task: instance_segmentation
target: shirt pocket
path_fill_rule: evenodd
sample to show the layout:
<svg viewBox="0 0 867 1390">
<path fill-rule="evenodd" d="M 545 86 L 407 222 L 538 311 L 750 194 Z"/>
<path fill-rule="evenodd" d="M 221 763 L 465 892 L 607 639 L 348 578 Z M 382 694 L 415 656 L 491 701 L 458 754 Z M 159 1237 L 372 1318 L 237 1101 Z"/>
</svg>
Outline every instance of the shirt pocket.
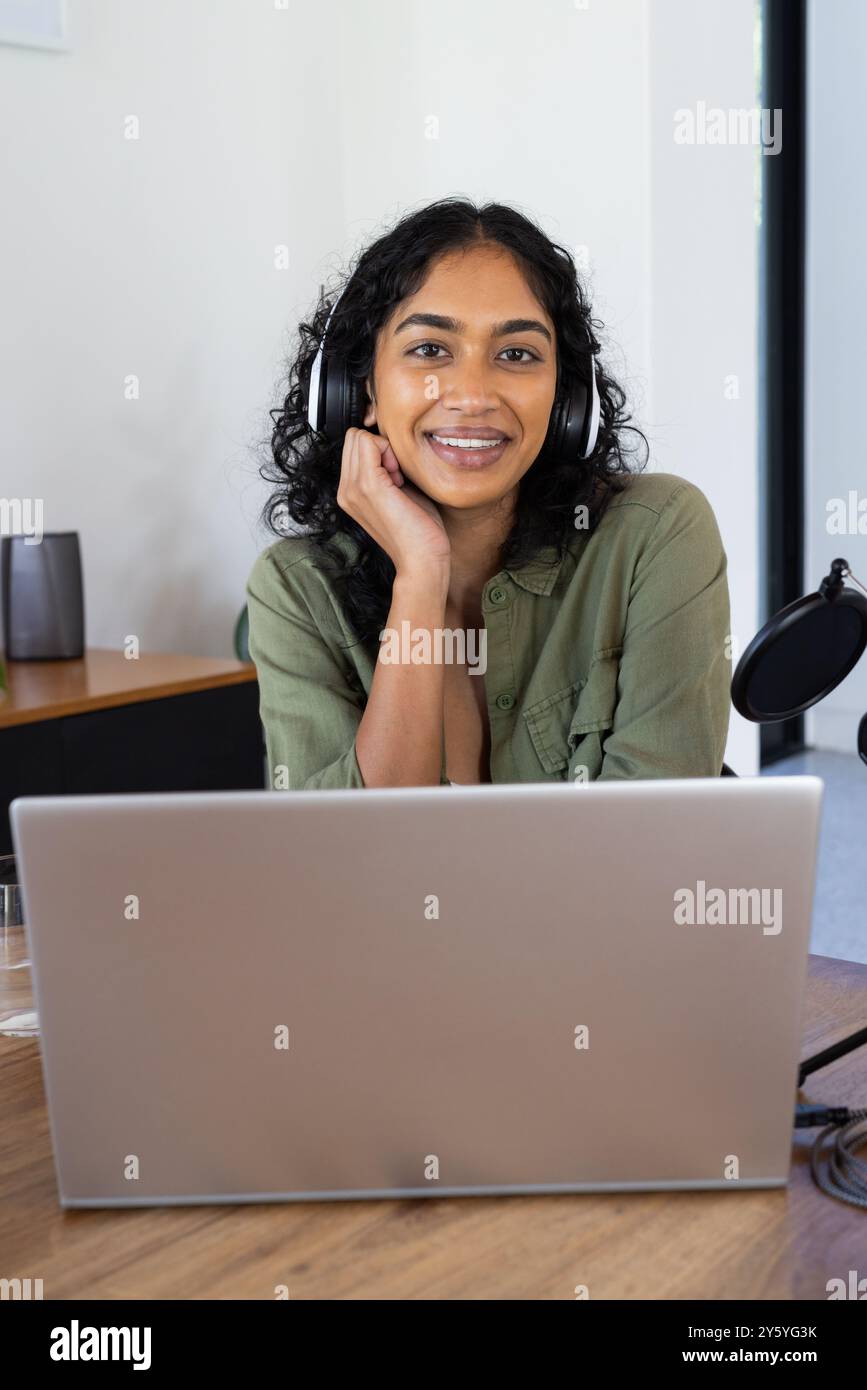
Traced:
<svg viewBox="0 0 867 1390">
<path fill-rule="evenodd" d="M 600 770 L 602 754 L 602 735 L 612 727 L 617 700 L 617 681 L 619 670 L 619 650 L 594 658 L 587 676 L 529 706 L 523 714 L 534 749 L 544 772 L 552 776 L 571 776 L 572 764 L 586 765 L 588 778 L 593 778 Z"/>
</svg>

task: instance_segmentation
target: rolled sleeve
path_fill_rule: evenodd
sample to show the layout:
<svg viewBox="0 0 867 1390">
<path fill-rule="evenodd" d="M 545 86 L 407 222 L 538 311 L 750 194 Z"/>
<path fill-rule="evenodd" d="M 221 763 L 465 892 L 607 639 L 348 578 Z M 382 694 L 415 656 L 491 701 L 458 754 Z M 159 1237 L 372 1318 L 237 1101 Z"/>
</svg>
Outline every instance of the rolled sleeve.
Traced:
<svg viewBox="0 0 867 1390">
<path fill-rule="evenodd" d="M 663 507 L 636 564 L 633 575 L 617 683 L 618 695 L 612 730 L 606 740 L 599 780 L 720 776 L 729 726 L 731 673 L 728 652 L 730 624 L 727 560 L 714 513 L 706 497 L 694 484 L 684 481 Z"/>
<path fill-rule="evenodd" d="M 246 588 L 249 622 L 249 652 L 257 670 L 260 693 L 260 717 L 264 726 L 270 787 L 290 790 L 360 788 L 365 786 L 357 760 L 355 739 L 363 714 L 363 698 L 351 686 L 334 641 L 332 645 L 314 619 L 293 577 L 294 563 L 282 569 L 270 549 L 259 555 L 251 570 Z"/>
</svg>

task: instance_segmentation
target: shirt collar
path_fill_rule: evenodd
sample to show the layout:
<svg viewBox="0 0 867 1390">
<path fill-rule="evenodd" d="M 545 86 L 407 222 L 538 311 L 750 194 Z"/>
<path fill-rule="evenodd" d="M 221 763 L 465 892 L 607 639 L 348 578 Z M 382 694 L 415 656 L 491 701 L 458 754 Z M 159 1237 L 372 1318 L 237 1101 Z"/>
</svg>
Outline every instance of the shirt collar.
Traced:
<svg viewBox="0 0 867 1390">
<path fill-rule="evenodd" d="M 558 558 L 557 546 L 551 545 L 541 548 L 531 560 L 516 568 L 504 567 L 504 572 L 520 586 L 526 590 L 537 595 L 550 596 L 557 582 L 565 556 Z"/>
</svg>

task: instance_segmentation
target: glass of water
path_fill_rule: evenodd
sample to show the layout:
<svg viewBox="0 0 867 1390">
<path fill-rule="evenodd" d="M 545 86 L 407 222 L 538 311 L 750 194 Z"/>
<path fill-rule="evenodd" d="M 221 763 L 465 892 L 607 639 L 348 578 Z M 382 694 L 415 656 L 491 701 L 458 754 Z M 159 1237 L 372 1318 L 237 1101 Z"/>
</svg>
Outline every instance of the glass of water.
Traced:
<svg viewBox="0 0 867 1390">
<path fill-rule="evenodd" d="M 38 1023 L 33 994 L 28 942 L 23 917 L 23 903 L 13 855 L 0 856 L 0 1035 L 19 1037 L 38 1037 Z"/>
</svg>

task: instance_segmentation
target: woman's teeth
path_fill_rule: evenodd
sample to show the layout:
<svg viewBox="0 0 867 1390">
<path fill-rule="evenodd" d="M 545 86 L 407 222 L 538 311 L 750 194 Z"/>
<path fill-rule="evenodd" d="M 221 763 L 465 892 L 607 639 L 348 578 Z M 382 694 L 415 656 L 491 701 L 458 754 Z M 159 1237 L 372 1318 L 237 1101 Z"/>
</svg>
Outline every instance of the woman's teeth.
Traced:
<svg viewBox="0 0 867 1390">
<path fill-rule="evenodd" d="M 505 438 L 493 439 L 481 438 L 477 439 L 449 437 L 436 434 L 432 434 L 432 438 L 443 445 L 465 449 L 483 449 L 497 447 L 505 442 Z"/>
</svg>

